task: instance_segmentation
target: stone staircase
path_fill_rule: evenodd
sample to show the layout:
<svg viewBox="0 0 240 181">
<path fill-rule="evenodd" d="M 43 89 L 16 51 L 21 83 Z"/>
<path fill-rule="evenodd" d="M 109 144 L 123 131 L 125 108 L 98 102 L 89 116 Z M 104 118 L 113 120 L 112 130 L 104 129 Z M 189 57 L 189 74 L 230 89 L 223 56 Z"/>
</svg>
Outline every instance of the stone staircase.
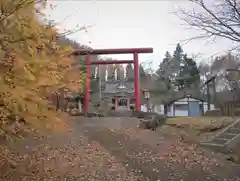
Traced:
<svg viewBox="0 0 240 181">
<path fill-rule="evenodd" d="M 211 148 L 218 151 L 226 153 L 227 152 L 233 148 L 239 141 L 240 143 L 240 119 L 237 120 L 225 128 L 221 131 L 215 136 L 210 140 L 207 142 L 202 142 L 201 145 L 204 146 Z"/>
<path fill-rule="evenodd" d="M 132 112 L 127 110 L 117 110 L 115 111 L 110 112 L 112 111 L 110 111 L 107 116 L 110 117 L 132 117 Z"/>
</svg>

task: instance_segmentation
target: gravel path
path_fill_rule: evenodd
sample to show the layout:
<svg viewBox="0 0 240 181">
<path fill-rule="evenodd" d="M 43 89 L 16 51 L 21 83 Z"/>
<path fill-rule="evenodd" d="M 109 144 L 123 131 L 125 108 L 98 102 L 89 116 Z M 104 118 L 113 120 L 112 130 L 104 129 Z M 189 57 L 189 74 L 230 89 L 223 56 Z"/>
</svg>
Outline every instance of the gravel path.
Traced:
<svg viewBox="0 0 240 181">
<path fill-rule="evenodd" d="M 0 180 L 13 181 L 55 181 L 59 180 L 76 181 L 137 181 L 143 180 L 160 181 L 205 181 L 209 180 L 214 181 L 236 181 L 240 180 L 240 168 L 233 164 L 226 162 L 220 155 L 214 155 L 209 151 L 204 150 L 193 144 L 187 144 L 178 139 L 171 137 L 167 138 L 147 130 L 140 130 L 136 128 L 137 120 L 133 118 L 77 118 L 71 124 L 72 132 L 55 134 L 48 138 L 40 140 L 29 139 L 9 147 L 1 147 L 1 152 L 9 155 L 6 161 L 3 153 L 0 157 Z"/>
</svg>

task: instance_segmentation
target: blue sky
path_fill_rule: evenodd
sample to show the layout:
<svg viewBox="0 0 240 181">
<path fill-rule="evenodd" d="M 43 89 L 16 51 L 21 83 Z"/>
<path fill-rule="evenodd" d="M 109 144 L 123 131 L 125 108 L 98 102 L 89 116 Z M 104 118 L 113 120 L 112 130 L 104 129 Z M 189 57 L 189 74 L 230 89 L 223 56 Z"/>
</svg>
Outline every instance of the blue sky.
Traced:
<svg viewBox="0 0 240 181">
<path fill-rule="evenodd" d="M 130 1 L 124 0 L 120 1 L 86 0 L 50 0 L 51 3 L 56 6 L 53 10 L 47 9 L 46 12 L 49 18 L 59 23 L 59 29 L 63 31 L 65 29 L 74 29 L 77 25 L 82 26 L 89 26 L 94 25 L 86 31 L 81 31 L 73 34 L 69 37 L 79 42 L 79 43 L 88 45 L 94 48 L 126 48 L 149 47 L 154 47 L 154 53 L 150 54 L 140 55 L 140 62 L 144 62 L 153 61 L 153 67 L 156 68 L 167 50 L 172 52 L 179 41 L 185 39 L 198 35 L 199 32 L 188 28 L 182 25 L 183 23 L 172 12 L 176 11 L 179 7 L 187 9 L 191 9 L 194 7 L 187 1 L 173 1 Z M 213 44 L 205 41 L 196 40 L 183 46 L 184 52 L 190 55 L 196 54 L 200 55 L 196 62 L 203 60 L 207 62 L 211 60 L 210 56 L 219 52 L 228 50 L 233 45 L 228 41 L 220 40 Z M 132 55 L 116 55 L 111 57 L 122 59 L 131 59 Z"/>
</svg>

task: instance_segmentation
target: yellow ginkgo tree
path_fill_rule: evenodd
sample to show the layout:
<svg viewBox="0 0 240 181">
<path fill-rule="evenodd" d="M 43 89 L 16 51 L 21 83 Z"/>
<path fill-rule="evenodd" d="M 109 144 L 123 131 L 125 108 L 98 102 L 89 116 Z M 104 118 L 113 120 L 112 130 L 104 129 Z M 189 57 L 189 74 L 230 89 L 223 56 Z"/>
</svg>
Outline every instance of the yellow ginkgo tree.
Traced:
<svg viewBox="0 0 240 181">
<path fill-rule="evenodd" d="M 50 103 L 45 98 L 42 92 L 51 92 L 56 91 L 60 88 L 65 87 L 71 90 L 80 91 L 83 83 L 82 81 L 83 75 L 80 71 L 80 68 L 72 65 L 73 60 L 67 56 L 73 49 L 69 46 L 64 46 L 56 43 L 59 35 L 57 29 L 48 25 L 42 21 L 44 15 L 41 12 L 46 4 L 46 0 L 1 0 L 0 3 L 0 129 L 4 131 L 10 121 L 10 115 L 15 115 L 24 118 L 27 122 L 40 127 L 44 125 L 52 126 L 59 125 L 60 120 L 59 115 L 52 107 Z"/>
</svg>

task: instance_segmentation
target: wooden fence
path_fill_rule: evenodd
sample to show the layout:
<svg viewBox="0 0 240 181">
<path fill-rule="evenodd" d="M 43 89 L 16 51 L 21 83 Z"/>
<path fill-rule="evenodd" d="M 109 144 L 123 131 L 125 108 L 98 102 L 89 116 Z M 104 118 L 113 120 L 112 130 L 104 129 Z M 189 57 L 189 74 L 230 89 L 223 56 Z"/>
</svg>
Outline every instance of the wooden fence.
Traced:
<svg viewBox="0 0 240 181">
<path fill-rule="evenodd" d="M 71 112 L 73 110 L 77 110 L 79 112 L 83 112 L 83 105 L 84 101 L 82 96 L 80 96 L 74 97 L 68 94 L 63 94 L 56 92 L 54 92 L 50 97 L 50 101 L 52 102 L 56 109 L 64 112 Z"/>
<path fill-rule="evenodd" d="M 224 105 L 220 106 L 220 111 L 221 109 L 222 116 L 240 116 L 240 102 L 238 101 L 228 101 L 230 102 L 226 102 L 222 104 Z"/>
</svg>

